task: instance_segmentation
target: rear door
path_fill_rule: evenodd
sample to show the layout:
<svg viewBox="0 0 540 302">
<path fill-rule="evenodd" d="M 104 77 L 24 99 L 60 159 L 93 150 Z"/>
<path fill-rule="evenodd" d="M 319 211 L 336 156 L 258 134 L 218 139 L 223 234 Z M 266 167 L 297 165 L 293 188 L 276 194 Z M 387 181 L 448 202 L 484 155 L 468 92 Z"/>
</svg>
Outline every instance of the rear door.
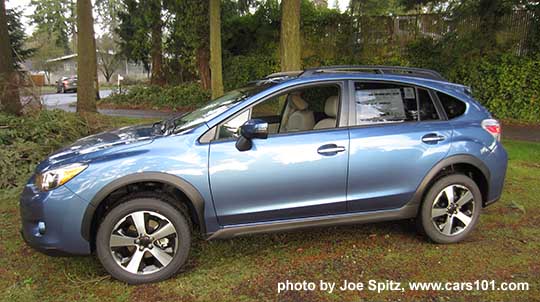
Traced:
<svg viewBox="0 0 540 302">
<path fill-rule="evenodd" d="M 410 200 L 423 178 L 436 163 L 444 158 L 450 148 L 452 132 L 451 126 L 446 120 L 442 111 L 433 101 L 432 94 L 429 90 L 405 84 L 382 82 L 371 82 L 354 81 L 352 85 L 351 93 L 354 100 L 351 104 L 350 153 L 347 198 L 349 212 L 369 211 L 399 208 Z"/>
</svg>

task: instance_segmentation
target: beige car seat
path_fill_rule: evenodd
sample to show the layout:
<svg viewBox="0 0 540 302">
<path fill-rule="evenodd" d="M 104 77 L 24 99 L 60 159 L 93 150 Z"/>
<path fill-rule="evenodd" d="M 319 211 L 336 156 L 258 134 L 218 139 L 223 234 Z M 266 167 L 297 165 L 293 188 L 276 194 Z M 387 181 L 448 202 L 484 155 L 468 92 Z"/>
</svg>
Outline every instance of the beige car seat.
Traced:
<svg viewBox="0 0 540 302">
<path fill-rule="evenodd" d="M 319 129 L 334 128 L 336 127 L 337 119 L 338 106 L 339 102 L 339 97 L 337 96 L 331 96 L 326 100 L 325 105 L 324 112 L 329 117 L 322 120 L 321 120 L 315 125 L 313 129 Z"/>
<path fill-rule="evenodd" d="M 289 103 L 289 115 L 287 121 L 282 128 L 282 132 L 292 132 L 299 131 L 312 130 L 315 124 L 314 115 L 312 111 L 308 110 L 309 104 L 300 96 L 295 94 L 290 96 Z"/>
</svg>

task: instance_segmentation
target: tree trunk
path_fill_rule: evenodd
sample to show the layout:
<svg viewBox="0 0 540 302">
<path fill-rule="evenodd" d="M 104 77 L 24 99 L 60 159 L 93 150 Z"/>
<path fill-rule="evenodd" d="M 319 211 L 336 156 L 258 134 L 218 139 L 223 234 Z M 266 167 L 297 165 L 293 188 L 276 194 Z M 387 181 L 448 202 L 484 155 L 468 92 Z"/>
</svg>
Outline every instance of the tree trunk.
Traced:
<svg viewBox="0 0 540 302">
<path fill-rule="evenodd" d="M 210 0 L 210 58 L 211 80 L 212 98 L 214 99 L 223 95 L 222 63 L 221 33 L 220 3 L 221 0 Z"/>
<path fill-rule="evenodd" d="M 152 25 L 151 40 L 152 38 L 151 55 L 152 65 L 151 84 L 162 86 L 165 84 L 165 79 L 163 73 L 163 65 L 162 42 L 162 28 L 161 13 L 158 13 Z"/>
<path fill-rule="evenodd" d="M 205 90 L 209 90 L 210 88 L 210 79 L 209 56 L 209 52 L 208 48 L 207 48 L 203 46 L 203 47 L 198 48 L 196 52 L 196 59 L 201 83 L 201 87 Z"/>
<path fill-rule="evenodd" d="M 301 51 L 300 28 L 300 10 L 301 0 L 282 0 L 281 5 L 281 25 L 280 44 L 281 66 L 282 71 L 295 71 L 301 69 Z"/>
<path fill-rule="evenodd" d="M 95 85 L 96 100 L 100 100 L 100 93 L 99 95 L 100 87 L 98 73 L 98 67 L 97 56 L 97 52 L 96 41 L 94 35 L 92 35 L 93 47 L 96 51 L 96 60 L 94 77 Z"/>
<path fill-rule="evenodd" d="M 7 18 L 4 0 L 0 0 L 0 110 L 4 111 L 8 113 L 17 115 L 21 113 L 22 107 L 19 94 L 18 85 L 19 80 L 18 75 L 14 68 L 14 63 L 12 55 L 7 22 Z"/>
<path fill-rule="evenodd" d="M 99 82 L 98 71 L 96 67 L 94 79 L 95 85 L 96 100 L 101 100 L 99 92 L 100 90 L 100 86 Z"/>
<path fill-rule="evenodd" d="M 113 74 L 111 73 L 107 70 L 103 73 L 103 74 L 105 78 L 107 83 L 110 83 L 110 79 L 111 79 Z"/>
<path fill-rule="evenodd" d="M 96 51 L 94 39 L 92 9 L 91 0 L 77 0 L 77 26 L 79 31 L 77 47 L 78 57 L 78 66 L 77 70 L 78 78 L 77 101 L 77 112 L 81 113 L 88 112 L 97 112 L 95 99 L 96 95 L 95 85 L 96 67 Z"/>
</svg>

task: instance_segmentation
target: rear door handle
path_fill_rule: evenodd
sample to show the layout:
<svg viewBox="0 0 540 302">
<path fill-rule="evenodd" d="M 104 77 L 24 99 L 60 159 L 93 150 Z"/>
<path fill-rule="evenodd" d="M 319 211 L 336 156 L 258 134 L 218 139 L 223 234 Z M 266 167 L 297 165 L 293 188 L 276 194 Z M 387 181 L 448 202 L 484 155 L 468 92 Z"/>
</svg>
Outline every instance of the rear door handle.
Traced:
<svg viewBox="0 0 540 302">
<path fill-rule="evenodd" d="M 431 134 L 424 135 L 422 138 L 422 142 L 427 143 L 436 143 L 440 141 L 442 141 L 446 138 L 444 136 L 436 134 L 437 133 L 429 133 Z"/>
<path fill-rule="evenodd" d="M 339 153 L 337 152 L 341 152 L 345 151 L 345 147 L 341 146 L 337 146 L 336 144 L 325 144 L 327 145 L 320 146 L 317 150 L 318 153 L 322 155 L 333 155 Z"/>
</svg>

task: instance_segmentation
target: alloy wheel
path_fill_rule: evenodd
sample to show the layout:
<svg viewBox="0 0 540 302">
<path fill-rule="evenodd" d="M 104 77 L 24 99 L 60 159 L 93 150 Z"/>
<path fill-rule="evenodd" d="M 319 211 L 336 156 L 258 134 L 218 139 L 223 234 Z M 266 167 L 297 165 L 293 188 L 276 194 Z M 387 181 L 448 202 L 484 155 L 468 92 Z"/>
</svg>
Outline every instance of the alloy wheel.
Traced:
<svg viewBox="0 0 540 302">
<path fill-rule="evenodd" d="M 109 241 L 109 246 L 111 254 L 118 265 L 123 269 L 133 274 L 148 274 L 158 272 L 167 266 L 172 260 L 177 251 L 178 245 L 178 235 L 176 229 L 169 219 L 162 215 L 152 211 L 136 211 L 125 216 L 116 224 L 111 233 Z"/>
<path fill-rule="evenodd" d="M 472 222 L 475 204 L 474 197 L 470 190 L 466 187 L 462 185 L 453 184 L 444 188 L 436 197 L 432 205 L 431 212 L 431 219 L 433 224 L 440 233 L 447 236 L 454 236 L 459 234 L 465 230 Z"/>
</svg>

